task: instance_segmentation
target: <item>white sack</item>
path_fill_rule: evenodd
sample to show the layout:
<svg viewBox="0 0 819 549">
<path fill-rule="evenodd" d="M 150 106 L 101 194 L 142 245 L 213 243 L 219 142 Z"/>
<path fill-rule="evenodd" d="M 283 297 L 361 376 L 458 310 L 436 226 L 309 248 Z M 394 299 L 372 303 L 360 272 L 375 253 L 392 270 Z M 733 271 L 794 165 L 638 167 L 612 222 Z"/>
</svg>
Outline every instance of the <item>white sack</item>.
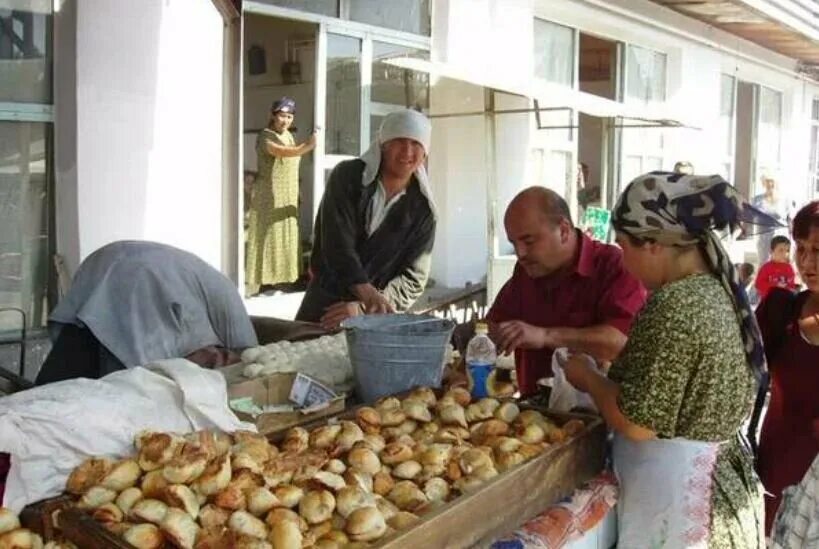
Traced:
<svg viewBox="0 0 819 549">
<path fill-rule="evenodd" d="M 100 455 L 116 458 L 135 453 L 133 445 L 135 435 L 142 430 L 177 432 L 181 433 L 204 429 L 215 429 L 230 432 L 241 429 L 256 430 L 253 425 L 239 421 L 228 407 L 225 379 L 221 373 L 204 369 L 184 359 L 170 359 L 152 365 L 119 371 L 98 380 L 76 379 L 41 386 L 0 399 L 0 452 L 11 453 L 11 466 L 6 485 L 3 504 L 18 513 L 24 506 L 62 493 L 69 473 L 86 457 Z"/>
</svg>

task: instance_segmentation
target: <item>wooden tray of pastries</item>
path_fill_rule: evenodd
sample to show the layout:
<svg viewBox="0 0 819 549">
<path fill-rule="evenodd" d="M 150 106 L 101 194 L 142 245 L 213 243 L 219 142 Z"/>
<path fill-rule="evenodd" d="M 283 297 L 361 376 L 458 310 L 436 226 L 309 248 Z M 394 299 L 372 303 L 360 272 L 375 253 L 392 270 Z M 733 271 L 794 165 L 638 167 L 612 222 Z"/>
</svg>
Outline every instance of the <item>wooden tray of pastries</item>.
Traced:
<svg viewBox="0 0 819 549">
<path fill-rule="evenodd" d="M 468 392 L 456 388 L 444 394 L 421 387 L 406 394 L 274 434 L 269 439 L 254 433 L 142 433 L 136 438 L 135 456 L 117 461 L 91 457 L 75 469 L 67 483 L 67 490 L 76 506 L 59 514 L 62 535 L 82 547 L 178 547 L 203 549 L 229 547 L 279 548 L 388 547 L 468 547 L 503 534 L 568 494 L 603 468 L 606 429 L 599 417 L 521 409 L 514 402 L 486 399 L 471 403 Z"/>
</svg>

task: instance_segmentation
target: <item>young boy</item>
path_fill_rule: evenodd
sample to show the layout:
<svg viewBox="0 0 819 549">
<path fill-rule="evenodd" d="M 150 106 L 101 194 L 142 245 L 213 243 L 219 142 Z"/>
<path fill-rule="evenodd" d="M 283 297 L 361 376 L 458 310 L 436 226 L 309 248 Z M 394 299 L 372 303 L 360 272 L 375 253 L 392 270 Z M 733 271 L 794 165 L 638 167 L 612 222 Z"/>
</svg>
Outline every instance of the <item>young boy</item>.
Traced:
<svg viewBox="0 0 819 549">
<path fill-rule="evenodd" d="M 790 240 L 784 236 L 774 236 L 771 241 L 771 259 L 761 267 L 755 281 L 755 287 L 759 295 L 760 300 L 764 300 L 770 290 L 775 287 L 785 288 L 794 292 L 797 288 L 795 280 L 795 272 L 790 262 Z"/>
</svg>

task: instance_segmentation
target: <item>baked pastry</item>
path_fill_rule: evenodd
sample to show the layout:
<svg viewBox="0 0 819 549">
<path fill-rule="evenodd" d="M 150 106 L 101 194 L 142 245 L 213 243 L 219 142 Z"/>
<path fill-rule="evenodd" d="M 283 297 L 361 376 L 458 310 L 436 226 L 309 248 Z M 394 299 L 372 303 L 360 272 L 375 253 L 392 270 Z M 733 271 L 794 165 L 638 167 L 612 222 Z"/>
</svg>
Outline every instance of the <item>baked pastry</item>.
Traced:
<svg viewBox="0 0 819 549">
<path fill-rule="evenodd" d="M 412 480 L 421 473 L 422 469 L 421 464 L 413 460 L 407 460 L 395 466 L 392 472 L 392 475 L 397 478 L 407 480 Z"/>
<path fill-rule="evenodd" d="M 418 487 L 414 482 L 405 480 L 396 483 L 388 495 L 387 498 L 401 510 L 413 511 L 425 503 L 427 503 L 427 497 Z"/>
<path fill-rule="evenodd" d="M 437 400 L 435 393 L 431 388 L 427 387 L 419 387 L 412 390 L 406 399 L 418 400 L 424 403 L 428 407 L 432 407 L 436 404 Z"/>
<path fill-rule="evenodd" d="M 262 539 L 266 538 L 268 534 L 268 529 L 266 523 L 244 510 L 239 510 L 232 513 L 228 521 L 228 527 L 235 533 Z"/>
<path fill-rule="evenodd" d="M 408 528 L 419 522 L 420 518 L 416 515 L 407 511 L 399 511 L 398 513 L 387 520 L 387 524 L 393 529 L 400 530 Z"/>
<path fill-rule="evenodd" d="M 465 415 L 465 411 L 463 407 L 457 404 L 451 404 L 440 409 L 439 414 L 442 423 L 458 425 L 465 428 L 468 426 Z"/>
<path fill-rule="evenodd" d="M 402 403 L 402 409 L 408 418 L 416 421 L 427 422 L 432 421 L 432 414 L 431 414 L 427 404 L 423 401 L 412 398 L 407 398 Z"/>
<path fill-rule="evenodd" d="M 174 508 L 170 508 L 163 519 L 159 526 L 163 534 L 177 547 L 184 549 L 193 549 L 199 529 L 199 527 L 193 518 L 186 512 L 180 509 Z"/>
<path fill-rule="evenodd" d="M 371 541 L 380 538 L 387 531 L 387 526 L 383 516 L 376 507 L 365 507 L 353 511 L 348 518 L 345 529 L 350 538 L 354 541 Z"/>
<path fill-rule="evenodd" d="M 100 484 L 100 482 L 107 474 L 113 465 L 112 461 L 105 458 L 89 458 L 84 461 L 78 466 L 71 471 L 66 483 L 66 491 L 75 495 L 82 495 L 93 486 Z"/>
<path fill-rule="evenodd" d="M 232 514 L 230 510 L 224 509 L 212 504 L 207 504 L 200 509 L 199 513 L 198 520 L 203 529 L 207 530 L 220 529 L 226 526 L 229 519 Z"/>
<path fill-rule="evenodd" d="M 161 498 L 164 494 L 165 488 L 170 484 L 165 478 L 161 469 L 148 472 L 144 475 L 141 482 L 140 487 L 143 497 L 157 499 Z"/>
<path fill-rule="evenodd" d="M 307 492 L 301 500 L 299 504 L 299 514 L 310 524 L 317 524 L 325 521 L 331 518 L 336 505 L 335 499 L 331 493 L 325 490 Z"/>
<path fill-rule="evenodd" d="M 413 456 L 413 451 L 411 446 L 401 442 L 393 442 L 388 444 L 387 444 L 380 454 L 380 458 L 382 462 L 388 465 L 392 465 L 397 464 L 412 458 Z"/>
<path fill-rule="evenodd" d="M 301 532 L 296 522 L 288 521 L 280 521 L 275 524 L 272 527 L 269 539 L 274 549 L 301 549 L 303 541 Z"/>
<path fill-rule="evenodd" d="M 229 454 L 226 454 L 211 461 L 202 473 L 191 486 L 197 492 L 205 496 L 210 496 L 217 493 L 227 487 L 232 477 L 232 468 Z"/>
<path fill-rule="evenodd" d="M 124 517 L 123 511 L 114 503 L 108 503 L 96 508 L 91 516 L 95 521 L 106 524 L 111 523 L 119 523 L 123 521 Z"/>
<path fill-rule="evenodd" d="M 167 505 L 163 502 L 155 499 L 142 499 L 134 504 L 129 512 L 129 516 L 137 521 L 158 524 L 163 520 L 169 509 Z"/>
<path fill-rule="evenodd" d="M 21 528 L 20 520 L 16 513 L 4 507 L 0 507 L 0 534 Z"/>
<path fill-rule="evenodd" d="M 449 484 L 443 478 L 437 477 L 429 478 L 424 484 L 423 491 L 429 501 L 445 501 L 449 496 L 450 491 Z"/>
<path fill-rule="evenodd" d="M 132 487 L 124 490 L 117 496 L 115 502 L 121 511 L 127 515 L 134 504 L 138 501 L 143 498 L 143 494 L 140 488 Z"/>
<path fill-rule="evenodd" d="M 135 485 L 142 473 L 142 471 L 136 460 L 130 459 L 126 459 L 114 463 L 111 468 L 101 480 L 99 484 L 104 487 L 119 492 Z"/>
<path fill-rule="evenodd" d="M 117 496 L 117 492 L 113 490 L 99 486 L 93 486 L 81 497 L 77 504 L 78 507 L 84 509 L 94 509 L 104 504 L 113 502 Z"/>
<path fill-rule="evenodd" d="M 158 527 L 152 524 L 138 524 L 128 529 L 123 535 L 124 540 L 138 549 L 159 549 L 163 547 L 165 543 L 165 539 Z"/>
<path fill-rule="evenodd" d="M 304 494 L 303 490 L 297 486 L 289 485 L 280 485 L 275 488 L 273 492 L 275 496 L 283 507 L 290 508 L 296 507 L 302 498 Z"/>
<path fill-rule="evenodd" d="M 375 500 L 372 494 L 366 492 L 359 487 L 355 486 L 347 486 L 339 491 L 336 497 L 336 510 L 343 518 L 347 519 L 352 512 L 361 507 L 375 506 Z"/>
<path fill-rule="evenodd" d="M 200 509 L 200 504 L 198 498 L 188 486 L 177 484 L 166 487 L 164 501 L 171 507 L 179 508 L 186 512 L 195 520 L 198 516 Z"/>
<path fill-rule="evenodd" d="M 375 434 L 379 432 L 381 427 L 381 418 L 379 413 L 375 408 L 369 407 L 361 407 L 356 412 L 356 422 L 365 434 Z"/>
<path fill-rule="evenodd" d="M 353 448 L 348 454 L 347 459 L 348 464 L 355 470 L 371 475 L 373 475 L 379 471 L 381 467 L 381 462 L 377 454 L 371 449 L 364 447 Z"/>
<path fill-rule="evenodd" d="M 507 423 L 510 423 L 516 419 L 520 413 L 519 407 L 514 402 L 504 402 L 494 411 L 494 417 Z"/>
</svg>

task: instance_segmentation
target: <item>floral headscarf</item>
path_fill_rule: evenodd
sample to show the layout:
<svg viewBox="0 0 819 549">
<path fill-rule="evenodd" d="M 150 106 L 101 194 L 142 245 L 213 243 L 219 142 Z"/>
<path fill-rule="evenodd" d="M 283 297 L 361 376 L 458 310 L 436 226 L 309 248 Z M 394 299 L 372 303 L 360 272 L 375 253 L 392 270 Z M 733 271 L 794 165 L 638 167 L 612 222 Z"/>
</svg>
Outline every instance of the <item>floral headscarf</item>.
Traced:
<svg viewBox="0 0 819 549">
<path fill-rule="evenodd" d="M 758 380 L 766 370 L 761 335 L 744 289 L 731 260 L 714 231 L 736 231 L 742 224 L 755 225 L 766 230 L 783 226 L 776 219 L 749 204 L 738 191 L 720 176 L 700 176 L 661 172 L 651 172 L 632 181 L 619 198 L 612 216 L 612 223 L 615 229 L 638 239 L 650 239 L 664 245 L 677 246 L 701 245 L 710 268 L 732 298 L 740 326 L 746 354 L 750 365 Z"/>
</svg>

